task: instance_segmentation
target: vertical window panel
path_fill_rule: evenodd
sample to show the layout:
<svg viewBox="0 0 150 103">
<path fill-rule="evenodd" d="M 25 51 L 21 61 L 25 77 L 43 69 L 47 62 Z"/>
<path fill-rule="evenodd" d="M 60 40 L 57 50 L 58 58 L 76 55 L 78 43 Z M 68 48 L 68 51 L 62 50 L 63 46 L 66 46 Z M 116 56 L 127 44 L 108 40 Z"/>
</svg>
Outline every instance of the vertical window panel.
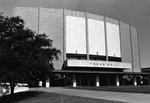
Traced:
<svg viewBox="0 0 150 103">
<path fill-rule="evenodd" d="M 91 19 L 88 19 L 88 27 L 89 41 L 89 54 L 96 55 L 106 55 L 105 48 L 105 40 L 104 25 L 104 21 L 95 20 Z"/>
<path fill-rule="evenodd" d="M 107 47 L 108 51 L 108 56 L 115 57 L 121 57 L 120 42 L 119 27 L 119 25 L 108 23 L 106 23 L 107 31 L 107 43 L 108 49 Z"/>
<path fill-rule="evenodd" d="M 85 23 L 85 18 L 80 17 L 66 16 L 66 53 L 73 53 L 82 54 L 86 54 L 86 31 L 85 26 L 86 28 Z"/>
</svg>

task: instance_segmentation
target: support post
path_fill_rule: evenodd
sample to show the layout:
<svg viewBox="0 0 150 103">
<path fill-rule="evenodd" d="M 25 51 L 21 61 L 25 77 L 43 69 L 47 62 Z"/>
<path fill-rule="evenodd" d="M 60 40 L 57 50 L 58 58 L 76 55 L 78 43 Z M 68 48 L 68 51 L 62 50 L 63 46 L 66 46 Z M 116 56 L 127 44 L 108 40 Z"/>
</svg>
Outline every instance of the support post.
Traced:
<svg viewBox="0 0 150 103">
<path fill-rule="evenodd" d="M 76 77 L 75 79 L 76 75 L 74 73 L 73 76 L 73 87 L 76 87 L 77 86 L 76 81 Z"/>
<path fill-rule="evenodd" d="M 134 86 L 137 86 L 137 82 L 136 75 L 134 75 L 133 78 Z"/>
<path fill-rule="evenodd" d="M 120 86 L 119 77 L 119 75 L 116 75 L 116 86 Z"/>
<path fill-rule="evenodd" d="M 50 87 L 50 78 L 46 80 L 46 86 L 47 88 Z"/>
<path fill-rule="evenodd" d="M 96 78 L 96 87 L 99 87 L 100 86 L 99 79 L 99 75 L 97 73 Z"/>
</svg>

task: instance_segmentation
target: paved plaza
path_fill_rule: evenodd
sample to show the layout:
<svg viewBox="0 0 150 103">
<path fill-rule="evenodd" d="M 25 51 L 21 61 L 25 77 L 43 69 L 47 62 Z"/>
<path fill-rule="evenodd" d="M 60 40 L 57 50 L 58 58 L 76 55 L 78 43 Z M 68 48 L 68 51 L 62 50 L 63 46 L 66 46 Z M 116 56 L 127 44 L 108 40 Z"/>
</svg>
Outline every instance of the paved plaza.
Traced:
<svg viewBox="0 0 150 103">
<path fill-rule="evenodd" d="M 129 93 L 117 92 L 101 91 L 85 90 L 73 89 L 69 89 L 58 87 L 52 87 L 48 88 L 41 89 L 41 91 L 43 91 L 47 92 L 56 93 L 70 95 L 77 96 L 86 97 L 100 99 L 110 100 L 119 101 L 127 102 L 132 103 L 150 103 L 150 94 L 134 93 Z"/>
</svg>

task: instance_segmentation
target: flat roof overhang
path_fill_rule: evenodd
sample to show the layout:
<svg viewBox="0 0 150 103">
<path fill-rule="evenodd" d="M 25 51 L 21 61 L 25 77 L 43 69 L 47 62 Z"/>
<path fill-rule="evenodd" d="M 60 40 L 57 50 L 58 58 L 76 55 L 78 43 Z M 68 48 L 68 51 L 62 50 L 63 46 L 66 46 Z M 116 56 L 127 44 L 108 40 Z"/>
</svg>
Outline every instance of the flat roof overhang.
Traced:
<svg viewBox="0 0 150 103">
<path fill-rule="evenodd" d="M 141 69 L 143 73 L 144 72 L 150 73 L 150 68 L 143 68 Z"/>
<path fill-rule="evenodd" d="M 53 70 L 52 72 L 56 74 L 112 74 L 116 75 L 114 74 L 123 75 L 150 75 L 150 73 L 136 72 L 114 72 L 100 71 L 82 71 L 68 70 Z"/>
</svg>

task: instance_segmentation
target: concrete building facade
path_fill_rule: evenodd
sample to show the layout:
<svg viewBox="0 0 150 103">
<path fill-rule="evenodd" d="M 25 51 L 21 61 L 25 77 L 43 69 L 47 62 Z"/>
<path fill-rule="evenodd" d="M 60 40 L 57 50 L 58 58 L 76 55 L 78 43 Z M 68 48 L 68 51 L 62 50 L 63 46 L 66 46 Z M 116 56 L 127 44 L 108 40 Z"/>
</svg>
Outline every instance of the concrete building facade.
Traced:
<svg viewBox="0 0 150 103">
<path fill-rule="evenodd" d="M 141 70 L 139 50 L 138 39 L 138 32 L 136 28 L 131 25 L 115 19 L 108 17 L 100 15 L 84 12 L 70 10 L 35 7 L 15 7 L 14 10 L 14 15 L 16 16 L 18 15 L 25 20 L 25 26 L 28 27 L 38 33 L 45 33 L 51 39 L 53 39 L 53 46 L 60 50 L 61 54 L 58 61 L 54 61 L 54 69 L 55 67 L 54 73 L 65 75 L 67 78 L 67 84 L 70 84 L 74 86 L 83 85 L 93 85 L 98 86 L 107 84 L 117 85 L 124 84 L 123 79 L 125 75 L 132 75 L 134 84 L 136 85 L 136 77 L 140 74 Z M 113 80 L 115 82 L 109 82 Z"/>
</svg>

